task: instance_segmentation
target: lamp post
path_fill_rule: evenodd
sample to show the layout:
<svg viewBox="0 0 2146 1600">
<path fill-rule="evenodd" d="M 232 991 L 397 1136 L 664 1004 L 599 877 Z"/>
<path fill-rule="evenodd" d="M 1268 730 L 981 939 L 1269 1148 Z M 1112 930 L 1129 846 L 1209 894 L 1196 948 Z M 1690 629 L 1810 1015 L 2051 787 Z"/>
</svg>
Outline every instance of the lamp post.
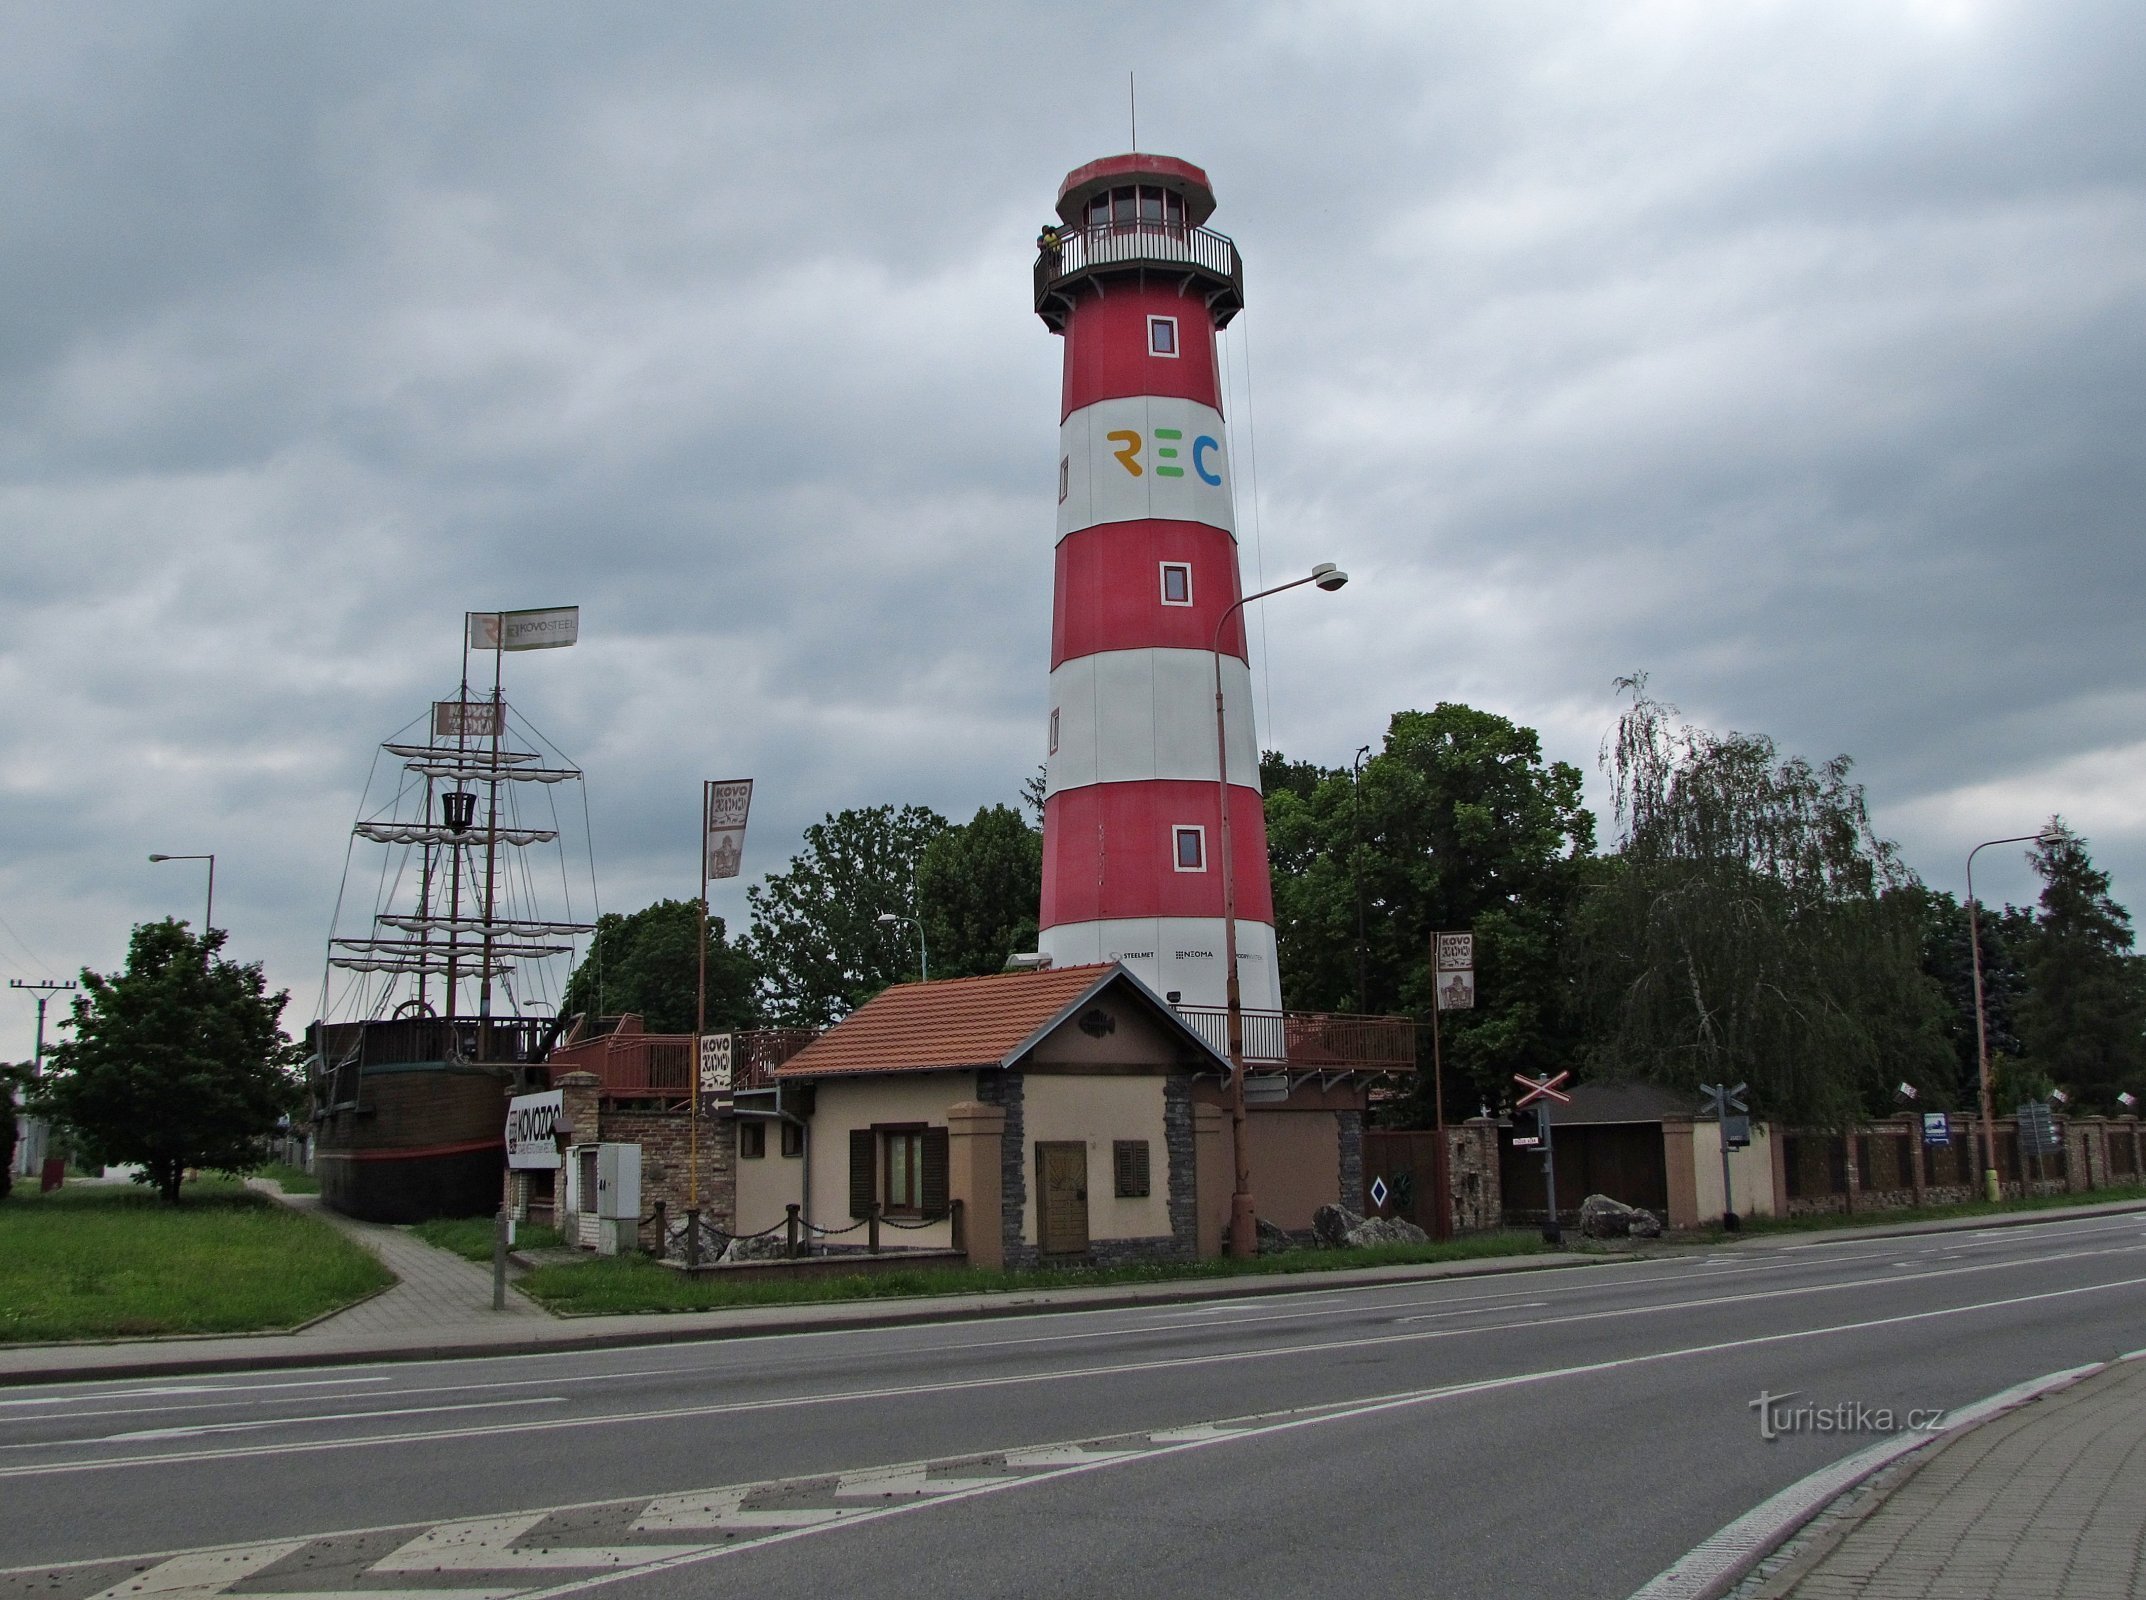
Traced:
<svg viewBox="0 0 2146 1600">
<path fill-rule="evenodd" d="M 1988 1051 L 1983 979 L 1980 957 L 1978 907 L 1972 884 L 1972 861 L 1981 849 L 1997 845 L 2022 842 L 2038 842 L 2045 836 L 2039 833 L 1985 841 L 1969 850 L 1966 869 L 1973 990 L 1976 1024 L 1979 1084 L 1985 1165 L 1984 1174 L 1985 1199 L 1993 1203 L 1999 1199 L 1999 1184 L 1994 1138 L 1993 1094 Z"/>
<path fill-rule="evenodd" d="M 1366 976 L 1366 923 L 1360 859 L 1362 846 L 1360 804 L 1360 787 L 1363 762 L 1372 750 L 1367 744 L 1358 748 L 1352 766 L 1352 884 L 1356 906 L 1357 935 L 1356 948 L 1356 999 L 1358 1013 L 1368 1012 Z"/>
<path fill-rule="evenodd" d="M 928 981 L 928 955 L 923 927 L 920 920 L 889 912 L 880 914 L 876 920 L 882 926 L 906 923 L 914 927 L 918 933 L 920 960 L 920 981 Z"/>
<path fill-rule="evenodd" d="M 1250 1168 L 1244 1083 L 1243 1022 L 1237 952 L 1234 871 L 1221 656 L 1222 637 L 1231 617 L 1250 602 L 1310 583 L 1329 593 L 1347 584 L 1347 574 L 1331 563 L 1320 563 L 1307 576 L 1241 597 L 1225 609 L 1217 624 L 1212 645 L 1214 663 L 1219 805 L 1219 843 L 1222 865 L 1227 1047 L 1231 1071 L 1231 1112 L 1235 1175 L 1230 1234 L 1232 1256 L 1249 1259 L 1257 1254 L 1256 1213 L 1250 1187 Z"/>
<path fill-rule="evenodd" d="M 205 941 L 208 934 L 213 931 L 213 896 L 215 861 L 215 853 L 199 854 L 174 854 L 152 853 L 147 859 L 152 863 L 197 860 L 207 862 L 207 897 L 203 931 Z"/>
</svg>

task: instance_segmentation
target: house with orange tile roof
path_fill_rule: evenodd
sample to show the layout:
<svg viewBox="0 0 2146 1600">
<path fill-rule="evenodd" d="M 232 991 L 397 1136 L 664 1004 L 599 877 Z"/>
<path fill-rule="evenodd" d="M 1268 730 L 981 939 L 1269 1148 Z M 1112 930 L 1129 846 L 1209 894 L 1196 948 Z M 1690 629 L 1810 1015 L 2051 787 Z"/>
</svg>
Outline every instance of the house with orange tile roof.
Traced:
<svg viewBox="0 0 2146 1600">
<path fill-rule="evenodd" d="M 779 1224 L 794 1203 L 813 1238 L 835 1248 L 859 1241 L 876 1206 L 881 1247 L 962 1248 L 976 1264 L 1022 1266 L 1049 1260 L 1189 1259 L 1222 1251 L 1234 1173 L 1226 1109 L 1229 1063 L 1204 1033 L 1121 964 L 1110 963 L 892 986 L 776 1068 L 769 1088 L 737 1092 L 732 1105 L 741 1129 L 760 1119 L 800 1126 L 805 1160 L 770 1157 L 779 1140 L 743 1135 L 735 1165 L 735 1232 L 751 1233 Z M 1256 1107 L 1250 1121 L 1259 1214 L 1291 1231 L 1307 1230 L 1317 1205 L 1356 1200 L 1348 1185 L 1360 1180 L 1363 1091 L 1352 1083 L 1302 1078 Z"/>
</svg>

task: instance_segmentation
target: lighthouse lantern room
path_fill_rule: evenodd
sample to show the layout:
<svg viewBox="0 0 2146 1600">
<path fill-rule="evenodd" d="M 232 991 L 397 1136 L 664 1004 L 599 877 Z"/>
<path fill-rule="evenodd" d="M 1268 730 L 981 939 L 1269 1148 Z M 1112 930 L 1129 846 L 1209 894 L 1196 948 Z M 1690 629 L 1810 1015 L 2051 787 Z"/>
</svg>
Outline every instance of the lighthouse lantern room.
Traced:
<svg viewBox="0 0 2146 1600">
<path fill-rule="evenodd" d="M 1226 989 L 1221 814 L 1215 688 L 1219 666 L 1230 807 L 1240 984 L 1246 1009 L 1278 1011 L 1281 1003 L 1244 627 L 1229 460 L 1215 339 L 1242 306 L 1242 270 L 1233 242 L 1205 226 L 1215 202 L 1205 173 L 1176 158 L 1136 153 L 1097 160 L 1069 174 L 1058 195 L 1059 224 L 1044 230 L 1035 271 L 1035 310 L 1064 343 L 1040 948 L 1057 965 L 1120 959 L 1158 991 L 1189 1006 L 1222 1006 Z"/>
</svg>

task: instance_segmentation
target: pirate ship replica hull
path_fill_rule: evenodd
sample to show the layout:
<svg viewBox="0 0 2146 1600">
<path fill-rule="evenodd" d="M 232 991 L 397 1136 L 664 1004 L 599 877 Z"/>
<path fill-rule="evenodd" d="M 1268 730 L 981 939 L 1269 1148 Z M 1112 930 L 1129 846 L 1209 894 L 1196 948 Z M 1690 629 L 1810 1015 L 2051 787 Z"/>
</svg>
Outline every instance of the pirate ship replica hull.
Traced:
<svg viewBox="0 0 2146 1600">
<path fill-rule="evenodd" d="M 544 743 L 525 723 L 518 728 L 498 685 L 503 624 L 481 635 L 475 623 L 505 623 L 496 613 L 470 618 L 470 639 L 496 652 L 491 696 L 472 698 L 466 674 L 457 698 L 434 703 L 427 738 L 383 744 L 400 777 L 389 800 L 374 809 L 369 791 L 353 831 L 356 841 L 389 847 L 373 899 L 380 909 L 363 935 L 331 936 L 321 1015 L 307 1030 L 315 1167 L 325 1205 L 355 1218 L 396 1223 L 491 1213 L 502 1199 L 506 1099 L 543 1077 L 542 1060 L 558 1030 L 559 961 L 594 924 L 546 917 L 535 904 L 529 850 L 559 844 L 560 828 L 522 825 L 528 799 L 582 778 L 565 758 L 516 745 Z M 353 886 L 347 869 L 341 905 Z M 564 870 L 543 876 L 563 885 Z"/>
</svg>

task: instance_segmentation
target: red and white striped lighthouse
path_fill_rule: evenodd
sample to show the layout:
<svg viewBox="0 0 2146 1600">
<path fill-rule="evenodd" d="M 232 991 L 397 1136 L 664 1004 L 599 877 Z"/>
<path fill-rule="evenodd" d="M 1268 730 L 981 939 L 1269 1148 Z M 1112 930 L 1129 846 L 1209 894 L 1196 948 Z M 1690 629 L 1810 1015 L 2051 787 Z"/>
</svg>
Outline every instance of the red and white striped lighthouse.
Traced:
<svg viewBox="0 0 2146 1600">
<path fill-rule="evenodd" d="M 1203 226 L 1215 205 L 1205 173 L 1172 157 L 1131 153 L 1094 162 L 1069 174 L 1057 197 L 1061 225 L 1045 230 L 1034 271 L 1037 314 L 1065 340 L 1039 949 L 1060 965 L 1116 959 L 1187 1005 L 1223 1005 L 1226 983 L 1215 682 L 1220 657 L 1242 1003 L 1251 1010 L 1280 1010 L 1272 904 L 1243 624 L 1229 463 L 1215 337 L 1242 306 L 1242 272 L 1233 243 Z"/>
</svg>

